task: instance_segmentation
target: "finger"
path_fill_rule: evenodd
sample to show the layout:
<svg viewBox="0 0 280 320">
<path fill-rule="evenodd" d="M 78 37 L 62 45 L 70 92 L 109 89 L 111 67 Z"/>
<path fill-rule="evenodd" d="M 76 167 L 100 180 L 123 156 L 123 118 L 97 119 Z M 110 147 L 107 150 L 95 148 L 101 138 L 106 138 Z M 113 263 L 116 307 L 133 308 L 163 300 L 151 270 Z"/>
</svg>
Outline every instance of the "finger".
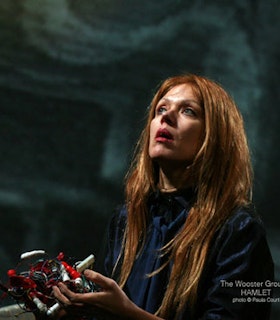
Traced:
<svg viewBox="0 0 280 320">
<path fill-rule="evenodd" d="M 87 279 L 93 282 L 105 290 L 111 288 L 115 285 L 115 281 L 110 278 L 103 276 L 103 275 L 92 270 L 87 269 L 87 270 L 84 271 L 84 274 Z"/>
<path fill-rule="evenodd" d="M 60 299 L 62 299 L 62 303 L 73 304 L 81 306 L 91 300 L 90 297 L 89 293 L 76 293 L 72 291 L 63 283 L 59 283 L 57 288 L 60 292 Z"/>
<path fill-rule="evenodd" d="M 70 301 L 62 292 L 57 286 L 53 286 L 53 293 L 54 297 L 58 300 L 61 305 L 70 305 L 71 303 Z"/>
<path fill-rule="evenodd" d="M 69 289 L 64 283 L 60 283 L 59 282 L 58 287 L 53 287 L 53 291 L 54 295 L 63 307 L 68 309 L 69 307 L 74 306 L 82 306 L 89 305 L 93 307 L 102 307 L 103 305 L 104 297 L 106 298 L 107 292 L 106 294 L 107 291 L 96 292 L 80 293 L 75 293 L 70 290 Z M 107 283 L 108 279 L 110 281 L 114 281 L 109 278 L 104 277 L 105 276 L 100 275 L 102 279 L 103 278 L 104 278 Z"/>
<path fill-rule="evenodd" d="M 61 282 L 59 284 L 58 282 L 58 287 L 61 292 L 68 297 L 68 296 L 72 296 L 70 295 L 75 293 L 69 289 L 66 284 L 65 284 Z"/>
</svg>

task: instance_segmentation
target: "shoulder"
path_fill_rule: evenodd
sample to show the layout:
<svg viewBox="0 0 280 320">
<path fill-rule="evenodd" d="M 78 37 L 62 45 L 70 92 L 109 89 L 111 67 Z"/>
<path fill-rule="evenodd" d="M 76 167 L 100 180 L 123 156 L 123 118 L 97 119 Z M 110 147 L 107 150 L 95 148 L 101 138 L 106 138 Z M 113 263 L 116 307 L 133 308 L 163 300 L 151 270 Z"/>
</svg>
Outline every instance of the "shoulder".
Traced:
<svg viewBox="0 0 280 320">
<path fill-rule="evenodd" d="M 115 210 L 110 220 L 109 227 L 109 239 L 115 238 L 116 236 L 118 237 L 122 235 L 124 231 L 126 225 L 127 217 L 127 213 L 126 206 L 124 205 L 119 205 Z"/>
<path fill-rule="evenodd" d="M 209 250 L 206 264 L 200 281 L 198 293 L 198 305 L 197 310 L 198 314 L 203 314 L 203 319 L 215 319 L 227 319 L 230 313 L 239 319 L 252 319 L 252 315 L 257 314 L 257 319 L 266 319 L 270 308 L 269 304 L 243 303 L 233 303 L 234 299 L 238 298 L 242 299 L 241 289 L 235 285 L 235 281 L 239 281 L 251 283 L 264 283 L 267 279 L 274 280 L 274 266 L 269 247 L 266 238 L 266 234 L 264 226 L 259 216 L 252 211 L 245 208 L 242 208 L 235 211 L 224 223 L 217 233 Z M 230 288 L 222 286 L 222 282 L 228 282 L 233 284 Z"/>
<path fill-rule="evenodd" d="M 125 224 L 127 219 L 127 210 L 125 205 L 121 205 L 117 207 L 113 215 L 112 220 L 114 223 L 119 224 Z"/>
<path fill-rule="evenodd" d="M 210 255 L 216 262 L 219 267 L 226 265 L 228 268 L 230 264 L 234 269 L 239 264 L 239 270 L 255 269 L 255 270 L 263 268 L 263 259 L 267 260 L 267 266 L 270 264 L 269 268 L 273 268 L 273 264 L 269 246 L 267 240 L 265 228 L 261 219 L 254 211 L 242 208 L 237 210 L 228 218 L 218 232 L 213 242 Z"/>
<path fill-rule="evenodd" d="M 259 215 L 255 213 L 256 212 L 251 209 L 244 208 L 240 208 L 234 212 L 224 223 L 219 230 L 217 236 L 216 241 L 220 242 L 225 240 L 225 238 L 234 240 L 238 238 L 239 242 L 249 240 L 257 240 L 261 238 L 266 238 L 266 233 L 264 225 Z"/>
<path fill-rule="evenodd" d="M 257 214 L 253 208 L 245 208 L 241 207 L 243 208 L 239 208 L 233 212 L 233 213 L 227 220 L 226 219 L 225 226 L 230 226 L 230 225 L 236 228 L 242 228 L 249 224 L 259 225 L 262 229 L 263 227 L 263 223 L 260 216 Z"/>
</svg>

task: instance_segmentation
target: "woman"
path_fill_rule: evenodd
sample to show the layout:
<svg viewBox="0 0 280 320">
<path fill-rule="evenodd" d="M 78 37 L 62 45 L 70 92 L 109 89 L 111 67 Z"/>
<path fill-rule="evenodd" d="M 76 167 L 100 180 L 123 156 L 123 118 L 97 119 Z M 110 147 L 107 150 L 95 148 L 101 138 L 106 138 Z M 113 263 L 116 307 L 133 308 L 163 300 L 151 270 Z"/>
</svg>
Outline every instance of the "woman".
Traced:
<svg viewBox="0 0 280 320">
<path fill-rule="evenodd" d="M 84 294 L 72 293 L 63 283 L 53 289 L 56 297 L 64 306 L 76 306 L 81 314 L 90 307 L 112 314 L 114 319 L 252 319 L 268 320 L 270 307 L 268 299 L 262 303 L 246 300 L 251 293 L 240 288 L 241 281 L 247 282 L 247 289 L 264 289 L 265 280 L 273 280 L 273 265 L 263 226 L 257 215 L 253 212 L 251 203 L 252 173 L 249 152 L 242 118 L 234 102 L 221 86 L 206 78 L 194 75 L 183 75 L 170 78 L 161 84 L 152 101 L 146 125 L 139 140 L 136 155 L 126 180 L 126 203 L 112 219 L 109 232 L 108 254 L 105 262 L 107 277 L 90 270 L 85 270 L 85 277 L 101 286 L 100 292 Z"/>
</svg>

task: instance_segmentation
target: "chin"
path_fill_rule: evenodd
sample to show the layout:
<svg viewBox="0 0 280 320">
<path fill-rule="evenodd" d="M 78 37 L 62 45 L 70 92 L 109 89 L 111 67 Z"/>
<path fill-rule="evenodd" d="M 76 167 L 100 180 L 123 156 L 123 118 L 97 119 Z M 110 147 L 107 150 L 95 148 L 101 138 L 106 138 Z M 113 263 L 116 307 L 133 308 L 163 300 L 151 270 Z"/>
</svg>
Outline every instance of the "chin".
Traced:
<svg viewBox="0 0 280 320">
<path fill-rule="evenodd" d="M 161 152 L 150 152 L 149 154 L 151 159 L 154 160 L 167 160 L 170 158 L 170 154 L 168 157 L 168 154 Z"/>
<path fill-rule="evenodd" d="M 154 149 L 149 151 L 150 158 L 155 160 L 158 159 L 164 159 L 168 160 L 169 159 L 171 160 L 174 156 L 174 152 L 170 152 L 172 151 L 164 148 L 154 148 Z"/>
<path fill-rule="evenodd" d="M 174 163 L 175 161 L 175 163 L 179 160 L 172 158 L 174 157 L 167 156 L 169 155 L 158 154 L 156 155 L 154 155 L 150 156 L 153 161 L 155 161 L 160 165 L 162 163 Z"/>
</svg>

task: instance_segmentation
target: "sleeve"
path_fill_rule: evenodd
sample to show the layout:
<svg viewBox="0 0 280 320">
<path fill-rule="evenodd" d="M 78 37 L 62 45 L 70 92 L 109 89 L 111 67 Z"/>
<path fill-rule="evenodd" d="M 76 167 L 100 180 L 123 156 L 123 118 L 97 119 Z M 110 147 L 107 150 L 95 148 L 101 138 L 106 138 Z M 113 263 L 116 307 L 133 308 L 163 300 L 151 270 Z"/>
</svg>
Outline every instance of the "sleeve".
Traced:
<svg viewBox="0 0 280 320">
<path fill-rule="evenodd" d="M 270 311 L 270 300 L 272 297 L 272 291 L 268 284 L 268 280 L 273 281 L 274 277 L 274 267 L 273 262 L 266 238 L 264 228 L 260 220 L 250 215 L 249 213 L 241 211 L 235 215 L 223 226 L 218 235 L 211 250 L 198 292 L 198 311 L 196 319 L 205 320 L 215 319 L 230 320 L 234 319 L 239 320 L 264 320 L 269 319 Z"/>
</svg>

